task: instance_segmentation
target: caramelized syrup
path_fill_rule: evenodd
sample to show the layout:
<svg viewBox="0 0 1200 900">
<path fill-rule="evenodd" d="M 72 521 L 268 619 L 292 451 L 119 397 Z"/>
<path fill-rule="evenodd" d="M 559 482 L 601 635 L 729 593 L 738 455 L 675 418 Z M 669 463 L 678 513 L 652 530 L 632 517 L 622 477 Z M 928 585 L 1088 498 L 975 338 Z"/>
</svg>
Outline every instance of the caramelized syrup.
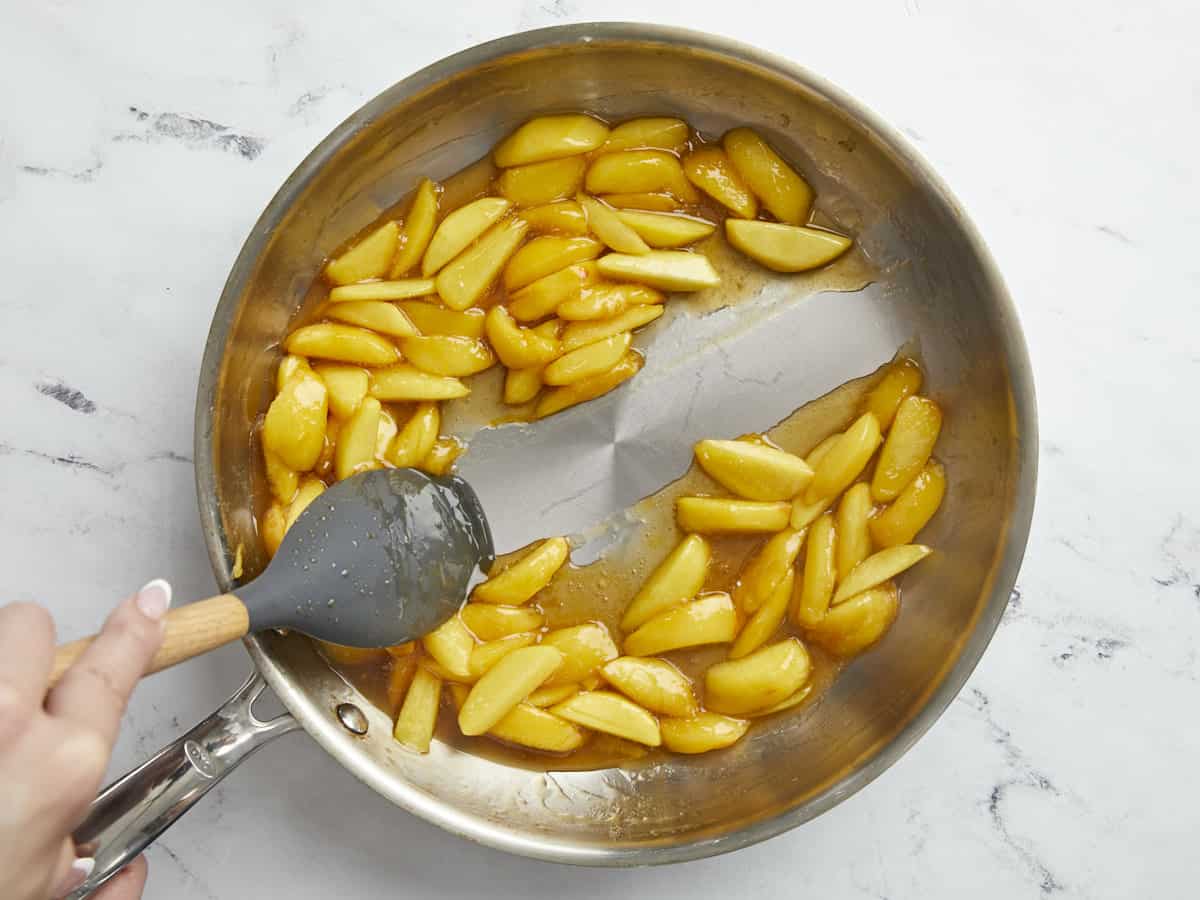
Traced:
<svg viewBox="0 0 1200 900">
<path fill-rule="evenodd" d="M 725 493 L 694 464 L 684 475 L 633 506 L 626 517 L 635 523 L 619 543 L 590 565 L 566 567 L 534 601 L 544 611 L 548 630 L 594 620 L 606 625 L 619 645 L 621 634 L 618 623 L 627 602 L 682 536 L 673 522 L 675 498 L 694 493 Z M 688 295 L 671 295 L 666 316 L 637 333 L 637 344 L 653 354 L 654 329 L 677 315 L 699 316 L 754 300 L 775 276 L 732 249 L 719 226 L 713 235 L 693 247 L 708 256 L 723 279 L 718 287 Z M 512 765 L 542 769 L 595 769 L 657 756 L 660 752 L 602 734 L 593 735 L 585 746 L 564 758 L 504 745 L 492 739 L 463 737 L 447 709 L 438 719 L 437 737 L 456 747 Z M 803 456 L 830 433 L 843 429 L 853 418 L 865 393 L 874 385 L 879 372 L 856 380 L 801 407 L 763 434 L 778 447 Z M 472 391 L 468 397 L 443 404 L 442 432 L 467 442 L 479 429 L 531 418 L 534 402 L 518 407 L 504 405 L 501 400 L 505 371 L 498 365 L 470 379 Z M 857 291 L 871 282 L 875 271 L 857 244 L 847 254 L 825 268 L 788 277 L 797 302 L 818 291 Z M 714 536 L 710 538 L 713 554 L 705 591 L 731 591 L 744 562 L 764 542 L 765 537 Z M 395 715 L 386 693 L 392 660 L 384 651 L 366 651 L 361 664 L 333 664 L 334 669 L 371 702 Z M 442 215 L 490 192 L 498 171 L 488 156 L 442 182 L 440 201 Z M 726 657 L 724 645 L 677 651 L 664 655 L 694 680 L 701 699 L 704 669 Z M 803 715 L 806 707 L 818 700 L 837 672 L 839 663 L 810 646 L 813 661 L 812 692 L 804 703 L 779 715 Z M 318 320 L 329 287 L 318 277 L 307 294 L 296 325 Z M 707 197 L 700 206 L 681 210 L 721 224 L 727 213 Z M 384 211 L 361 235 L 387 221 L 402 218 L 412 195 Z M 385 404 L 385 408 L 401 425 L 411 412 L 412 404 Z M 485 308 L 505 299 L 499 284 L 478 304 Z M 822 227 L 838 228 L 817 210 L 812 221 Z M 785 622 L 776 638 L 796 632 Z M 745 327 L 752 327 L 757 318 L 749 313 Z M 259 491 L 269 494 L 264 482 Z"/>
<path fill-rule="evenodd" d="M 619 620 L 630 598 L 683 536 L 674 523 L 675 498 L 686 495 L 725 492 L 693 462 L 686 474 L 631 507 L 628 517 L 636 523 L 622 542 L 588 565 L 565 567 L 533 602 L 545 612 L 547 630 L 592 621 L 604 623 L 620 644 Z M 439 718 L 438 738 L 457 747 L 512 765 L 541 769 L 593 769 L 625 764 L 638 759 L 652 760 L 660 753 L 623 740 L 597 734 L 583 747 L 565 758 L 527 751 L 485 738 L 467 738 L 459 733 L 452 714 L 445 710 Z M 878 372 L 849 383 L 805 405 L 762 434 L 773 445 L 803 456 L 830 434 L 844 429 L 855 417 L 865 393 L 878 381 Z M 731 591 L 743 564 L 766 541 L 764 536 L 709 536 L 713 555 L 704 591 Z M 335 666 L 339 673 L 379 707 L 389 710 L 386 689 L 390 660 L 357 666 Z M 703 672 L 726 657 L 726 645 L 678 650 L 664 655 L 694 681 L 699 697 L 703 697 Z M 778 715 L 803 715 L 805 708 L 818 701 L 836 675 L 841 664 L 814 645 L 807 645 L 813 661 L 812 692 L 803 704 Z M 798 632 L 786 621 L 773 640 Z M 522 550 L 500 559 L 501 564 L 526 552 Z"/>
</svg>

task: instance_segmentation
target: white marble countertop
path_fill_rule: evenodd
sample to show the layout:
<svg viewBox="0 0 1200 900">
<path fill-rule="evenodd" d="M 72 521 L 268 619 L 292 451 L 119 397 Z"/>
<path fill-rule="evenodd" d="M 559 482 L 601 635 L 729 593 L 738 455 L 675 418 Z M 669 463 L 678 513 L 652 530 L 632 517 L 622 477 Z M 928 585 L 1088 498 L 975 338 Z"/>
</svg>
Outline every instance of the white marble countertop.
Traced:
<svg viewBox="0 0 1200 900">
<path fill-rule="evenodd" d="M 111 601 L 154 576 L 170 577 L 179 597 L 205 596 L 213 587 L 198 528 L 191 469 L 193 394 L 209 317 L 236 251 L 267 200 L 307 150 L 366 99 L 422 65 L 484 39 L 543 24 L 611 18 L 671 22 L 729 35 L 791 57 L 828 77 L 900 127 L 946 178 L 989 241 L 1019 307 L 1034 361 L 1042 431 L 1040 491 L 1029 551 L 1009 613 L 967 688 L 931 732 L 880 780 L 812 824 L 736 855 L 661 870 L 577 870 L 520 860 L 464 843 L 402 813 L 360 784 L 302 735 L 287 737 L 217 789 L 152 848 L 149 898 L 344 897 L 705 897 L 1178 897 L 1194 895 L 1200 815 L 1194 770 L 1199 755 L 1197 629 L 1200 624 L 1200 492 L 1186 463 L 1199 436 L 1193 393 L 1200 384 L 1200 265 L 1197 258 L 1200 59 L 1194 51 L 1200 8 L 1177 3 L 897 0 L 842 4 L 761 3 L 736 11 L 727 4 L 569 0 L 450 4 L 263 2 L 81 4 L 0 4 L 0 230 L 6 283 L 0 294 L 0 492 L 6 508 L 0 527 L 8 599 L 36 599 L 52 607 L 65 638 L 93 628 Z M 142 759 L 221 702 L 250 668 L 239 646 L 146 681 L 133 700 L 113 771 Z"/>
</svg>

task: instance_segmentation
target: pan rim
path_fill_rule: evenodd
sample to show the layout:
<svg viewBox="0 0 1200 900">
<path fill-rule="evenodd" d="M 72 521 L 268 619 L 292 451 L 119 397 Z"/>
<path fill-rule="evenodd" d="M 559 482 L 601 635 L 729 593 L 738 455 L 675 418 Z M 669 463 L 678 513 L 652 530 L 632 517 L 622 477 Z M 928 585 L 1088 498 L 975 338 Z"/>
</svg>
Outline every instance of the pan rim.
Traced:
<svg viewBox="0 0 1200 900">
<path fill-rule="evenodd" d="M 928 693 L 918 710 L 871 756 L 805 802 L 775 816 L 735 828 L 721 836 L 637 847 L 589 846 L 492 827 L 383 773 L 349 751 L 343 736 L 324 724 L 323 710 L 281 669 L 257 637 L 246 638 L 247 650 L 260 673 L 308 733 L 355 776 L 398 805 L 443 829 L 496 849 L 551 862 L 595 866 L 658 865 L 710 857 L 758 843 L 811 820 L 863 788 L 894 764 L 940 718 L 974 671 L 1003 616 L 1025 552 L 1033 514 L 1038 458 L 1036 401 L 1029 355 L 1017 312 L 987 245 L 943 181 L 902 135 L 848 94 L 794 62 L 737 41 L 691 29 L 627 22 L 569 24 L 522 32 L 489 41 L 447 56 L 387 88 L 348 117 L 310 152 L 280 187 L 251 230 L 231 270 L 215 310 L 201 365 L 196 404 L 194 447 L 196 489 L 202 529 L 214 574 L 223 591 L 232 585 L 229 550 L 216 501 L 213 435 L 215 411 L 212 402 L 222 375 L 225 345 L 246 283 L 276 224 L 331 157 L 385 109 L 462 72 L 517 54 L 586 44 L 657 43 L 705 51 L 794 82 L 828 100 L 881 142 L 916 180 L 927 186 L 956 225 L 978 263 L 997 314 L 1011 385 L 1015 420 L 1013 508 L 989 577 L 988 595 L 957 656 Z"/>
</svg>

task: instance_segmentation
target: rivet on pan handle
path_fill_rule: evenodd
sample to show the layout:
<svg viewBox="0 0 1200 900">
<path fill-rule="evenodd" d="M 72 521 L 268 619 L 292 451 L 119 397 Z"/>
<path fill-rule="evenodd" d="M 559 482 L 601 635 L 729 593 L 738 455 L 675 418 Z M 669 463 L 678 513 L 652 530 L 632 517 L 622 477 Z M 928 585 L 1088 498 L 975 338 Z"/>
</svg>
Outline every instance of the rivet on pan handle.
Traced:
<svg viewBox="0 0 1200 900">
<path fill-rule="evenodd" d="M 267 685 L 256 672 L 215 712 L 163 750 L 104 789 L 91 806 L 86 818 L 73 835 L 79 856 L 93 856 L 96 864 L 88 879 L 67 897 L 72 900 L 89 896 L 136 857 L 163 832 L 251 754 L 275 738 L 300 727 L 289 713 L 264 722 L 254 716 L 252 706 Z"/>
</svg>

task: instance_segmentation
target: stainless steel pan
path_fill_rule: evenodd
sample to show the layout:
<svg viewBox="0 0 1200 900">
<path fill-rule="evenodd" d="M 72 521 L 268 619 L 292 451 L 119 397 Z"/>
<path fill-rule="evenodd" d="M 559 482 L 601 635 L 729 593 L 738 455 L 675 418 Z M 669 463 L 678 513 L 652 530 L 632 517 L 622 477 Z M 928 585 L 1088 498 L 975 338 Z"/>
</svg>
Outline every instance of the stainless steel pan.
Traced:
<svg viewBox="0 0 1200 900">
<path fill-rule="evenodd" d="M 667 863 L 715 855 L 763 840 L 816 817 L 878 776 L 928 729 L 968 679 L 1002 615 L 1025 547 L 1034 498 L 1037 437 L 1031 372 L 1016 313 L 982 241 L 941 182 L 891 129 L 832 86 L 794 64 L 722 38 L 675 29 L 631 24 L 599 24 L 535 30 L 472 48 L 420 71 L 369 102 L 318 146 L 279 190 L 248 238 L 217 306 L 202 365 L 196 416 L 196 477 L 203 527 L 217 581 L 229 588 L 235 547 L 244 546 L 248 573 L 263 564 L 253 527 L 251 429 L 267 405 L 276 349 L 325 255 L 411 189 L 420 174 L 444 177 L 483 155 L 502 134 L 537 112 L 586 109 L 618 119 L 640 113 L 679 113 L 710 134 L 739 123 L 757 127 L 813 178 L 825 209 L 857 236 L 874 272 L 866 289 L 799 298 L 820 284 L 763 279 L 754 304 L 693 320 L 661 331 L 666 347 L 697 352 L 754 333 L 748 352 L 724 353 L 724 365 L 753 357 L 747 388 L 702 412 L 714 428 L 724 417 L 761 428 L 844 379 L 870 372 L 905 343 L 917 341 L 934 393 L 950 413 L 939 449 L 950 473 L 951 491 L 928 536 L 938 557 L 906 583 L 902 616 L 881 646 L 852 663 L 822 702 L 798 716 L 781 716 L 718 758 L 684 759 L 596 772 L 539 772 L 468 755 L 438 742 L 426 758 L 403 751 L 390 737 L 390 721 L 327 668 L 303 638 L 267 634 L 245 642 L 259 673 L 215 716 L 108 791 L 78 837 L 98 848 L 97 880 L 136 852 L 249 753 L 282 732 L 300 726 L 352 773 L 404 809 L 457 834 L 518 854 L 565 863 L 612 866 Z M 668 423 L 684 393 L 664 394 L 657 406 L 635 387 L 655 384 L 649 368 L 620 396 L 579 417 L 566 440 L 601 449 L 617 439 L 587 423 L 633 421 L 639 438 L 623 450 L 641 459 L 679 449 L 673 428 L 655 428 L 656 415 Z M 272 723 L 257 722 L 249 711 L 262 678 L 291 713 Z"/>
</svg>

